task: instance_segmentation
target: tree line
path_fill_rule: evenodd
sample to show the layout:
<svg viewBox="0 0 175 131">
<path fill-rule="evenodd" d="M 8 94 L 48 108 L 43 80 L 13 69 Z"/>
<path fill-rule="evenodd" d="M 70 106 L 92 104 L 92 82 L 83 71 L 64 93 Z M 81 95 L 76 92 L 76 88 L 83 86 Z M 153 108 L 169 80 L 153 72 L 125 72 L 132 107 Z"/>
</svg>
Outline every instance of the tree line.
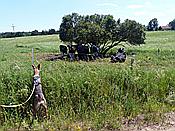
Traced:
<svg viewBox="0 0 175 131">
<path fill-rule="evenodd" d="M 175 30 L 175 19 L 168 23 L 167 25 L 163 26 L 159 26 L 158 21 L 158 19 L 156 18 L 154 18 L 150 20 L 148 24 L 145 28 L 145 30 L 150 31 L 166 30 Z"/>
<path fill-rule="evenodd" d="M 48 30 L 43 30 L 40 32 L 37 30 L 36 30 L 29 32 L 8 32 L 0 33 L 0 38 L 10 38 L 17 37 L 30 36 L 43 35 L 47 35 L 58 34 L 59 32 L 54 29 L 50 29 L 47 31 Z"/>
</svg>

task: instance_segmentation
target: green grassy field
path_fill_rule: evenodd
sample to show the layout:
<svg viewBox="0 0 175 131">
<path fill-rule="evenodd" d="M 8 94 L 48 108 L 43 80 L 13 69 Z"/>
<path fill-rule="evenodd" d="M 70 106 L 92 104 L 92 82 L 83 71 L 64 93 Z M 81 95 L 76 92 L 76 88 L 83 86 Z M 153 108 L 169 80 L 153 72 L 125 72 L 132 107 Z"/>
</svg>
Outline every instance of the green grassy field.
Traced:
<svg viewBox="0 0 175 131">
<path fill-rule="evenodd" d="M 31 81 L 32 77 L 31 58 L 31 49 L 34 48 L 35 56 L 35 64 L 42 63 L 42 69 L 41 74 L 43 89 L 48 103 L 49 113 L 49 118 L 41 122 L 35 121 L 33 128 L 37 130 L 49 129 L 50 130 L 86 130 L 90 129 L 94 130 L 105 129 L 103 130 L 120 129 L 123 119 L 127 119 L 129 120 L 141 114 L 145 114 L 145 121 L 157 122 L 161 120 L 163 113 L 171 111 L 175 109 L 173 105 L 167 104 L 165 100 L 169 94 L 175 90 L 175 32 L 168 32 L 146 32 L 146 44 L 139 46 L 131 46 L 127 45 L 125 48 L 128 55 L 127 59 L 125 63 L 110 63 L 110 59 L 101 59 L 94 62 L 79 62 L 57 61 L 53 62 L 49 61 L 45 61 L 42 57 L 48 54 L 58 53 L 60 42 L 57 35 L 15 38 L 9 39 L 0 39 L 0 104 L 17 104 L 25 101 L 31 92 L 32 88 Z M 0 125 L 1 123 L 0 129 L 17 129 L 19 125 L 19 121 L 22 119 L 21 129 L 27 128 L 30 121 L 31 112 L 28 103 L 26 106 L 15 109 L 8 109 L 0 110 Z M 134 57 L 129 55 L 133 52 L 136 54 L 134 58 L 135 59 L 132 71 L 130 67 L 131 58 Z M 4 122 L 2 116 L 5 116 L 6 121 Z"/>
</svg>

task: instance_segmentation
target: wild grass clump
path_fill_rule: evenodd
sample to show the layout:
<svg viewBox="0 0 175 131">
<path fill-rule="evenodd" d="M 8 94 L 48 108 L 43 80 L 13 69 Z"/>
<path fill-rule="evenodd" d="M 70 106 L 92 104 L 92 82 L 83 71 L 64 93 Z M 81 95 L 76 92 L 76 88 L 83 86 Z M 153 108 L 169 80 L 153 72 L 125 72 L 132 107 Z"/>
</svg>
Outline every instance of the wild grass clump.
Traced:
<svg viewBox="0 0 175 131">
<path fill-rule="evenodd" d="M 140 114 L 146 114 L 155 113 L 159 112 L 162 113 L 167 111 L 164 101 L 168 95 L 171 90 L 174 90 L 175 84 L 174 80 L 175 78 L 175 70 L 161 71 L 148 71 L 137 69 L 130 70 L 130 67 L 121 67 L 116 65 L 87 63 L 83 62 L 79 63 L 74 63 L 64 62 L 60 62 L 46 63 L 43 67 L 41 73 L 43 89 L 48 103 L 49 110 L 49 114 L 52 119 L 62 119 L 66 121 L 70 119 L 87 123 L 92 124 L 91 126 L 95 128 L 101 128 L 107 125 L 114 128 L 118 122 L 117 127 L 121 124 L 117 120 L 121 121 L 124 117 L 130 119 Z M 2 72 L 0 78 L 3 79 L 1 84 L 1 104 L 17 104 L 23 102 L 29 95 L 31 91 L 31 72 L 24 72 L 12 70 L 8 72 Z M 12 109 L 8 110 L 7 108 L 6 112 L 9 120 L 13 118 L 17 120 L 21 118 L 17 115 L 20 111 Z M 28 112 L 31 111 L 27 108 Z"/>
<path fill-rule="evenodd" d="M 175 60 L 174 51 L 172 47 L 173 32 L 163 32 L 164 36 L 169 38 L 165 40 L 167 47 L 165 47 L 160 39 L 164 39 L 159 31 L 158 37 L 153 33 L 148 33 L 148 38 L 144 46 L 134 47 L 127 47 L 128 55 L 127 59 L 125 63 L 109 63 L 110 59 L 98 60 L 95 62 L 74 62 L 60 61 L 52 62 L 39 60 L 34 63 L 41 63 L 41 75 L 43 90 L 48 104 L 49 114 L 49 118 L 42 122 L 35 122 L 33 126 L 36 129 L 41 130 L 45 129 L 56 130 L 84 130 L 97 130 L 101 129 L 108 130 L 120 129 L 125 120 L 131 120 L 139 115 L 144 115 L 144 121 L 159 122 L 164 113 L 175 109 L 174 107 L 166 101 L 167 97 L 175 92 L 175 71 L 174 66 Z M 49 36 L 42 38 L 36 37 L 19 39 L 1 40 L 0 45 L 0 50 L 2 54 L 0 58 L 0 104 L 18 104 L 24 102 L 30 94 L 32 89 L 32 79 L 31 56 L 30 47 L 34 47 L 35 53 L 35 58 L 49 52 L 54 48 L 55 52 L 57 49 L 57 36 Z M 27 128 L 31 119 L 31 100 L 27 104 L 22 107 L 14 108 L 0 109 L 0 123 L 4 130 L 18 127 L 22 119 L 21 128 Z M 54 42 L 52 46 L 48 48 L 48 42 L 50 41 Z M 131 69 L 131 59 L 135 59 Z M 129 56 L 134 52 L 136 56 Z M 157 46 L 152 46 L 154 42 Z M 158 52 L 158 47 L 159 45 L 160 51 Z M 171 51 L 166 50 L 171 48 Z M 38 50 L 35 48 L 41 48 Z"/>
</svg>

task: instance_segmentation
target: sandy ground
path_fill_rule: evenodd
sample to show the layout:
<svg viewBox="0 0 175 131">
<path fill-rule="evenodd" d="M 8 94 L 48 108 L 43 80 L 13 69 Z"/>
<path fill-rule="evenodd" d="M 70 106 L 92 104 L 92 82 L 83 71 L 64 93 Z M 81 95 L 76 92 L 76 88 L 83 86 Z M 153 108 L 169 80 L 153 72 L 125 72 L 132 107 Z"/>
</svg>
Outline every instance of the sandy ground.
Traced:
<svg viewBox="0 0 175 131">
<path fill-rule="evenodd" d="M 144 119 L 144 116 L 139 116 L 130 123 L 123 126 L 121 130 L 122 131 L 175 131 L 175 112 L 169 112 L 171 113 L 167 113 L 166 112 L 164 121 L 160 124 L 161 123 L 157 124 L 143 124 L 140 126 L 141 121 Z"/>
</svg>

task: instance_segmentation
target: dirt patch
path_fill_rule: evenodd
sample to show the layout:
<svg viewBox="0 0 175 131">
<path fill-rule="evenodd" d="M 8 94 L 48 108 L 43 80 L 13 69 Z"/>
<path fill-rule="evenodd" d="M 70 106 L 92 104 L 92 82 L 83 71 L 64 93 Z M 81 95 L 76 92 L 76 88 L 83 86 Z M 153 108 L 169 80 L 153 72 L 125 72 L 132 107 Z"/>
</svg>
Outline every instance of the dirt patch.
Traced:
<svg viewBox="0 0 175 131">
<path fill-rule="evenodd" d="M 144 122 L 144 115 L 140 115 L 133 119 L 124 123 L 123 124 L 122 129 L 121 127 L 121 131 L 175 131 L 175 112 L 171 112 L 169 113 L 165 113 L 164 116 L 164 120 L 163 118 L 162 122 L 158 123 L 148 123 Z"/>
<path fill-rule="evenodd" d="M 43 54 L 39 56 L 36 58 L 40 60 L 53 61 L 62 60 L 65 58 L 62 58 L 61 54 Z"/>
</svg>

